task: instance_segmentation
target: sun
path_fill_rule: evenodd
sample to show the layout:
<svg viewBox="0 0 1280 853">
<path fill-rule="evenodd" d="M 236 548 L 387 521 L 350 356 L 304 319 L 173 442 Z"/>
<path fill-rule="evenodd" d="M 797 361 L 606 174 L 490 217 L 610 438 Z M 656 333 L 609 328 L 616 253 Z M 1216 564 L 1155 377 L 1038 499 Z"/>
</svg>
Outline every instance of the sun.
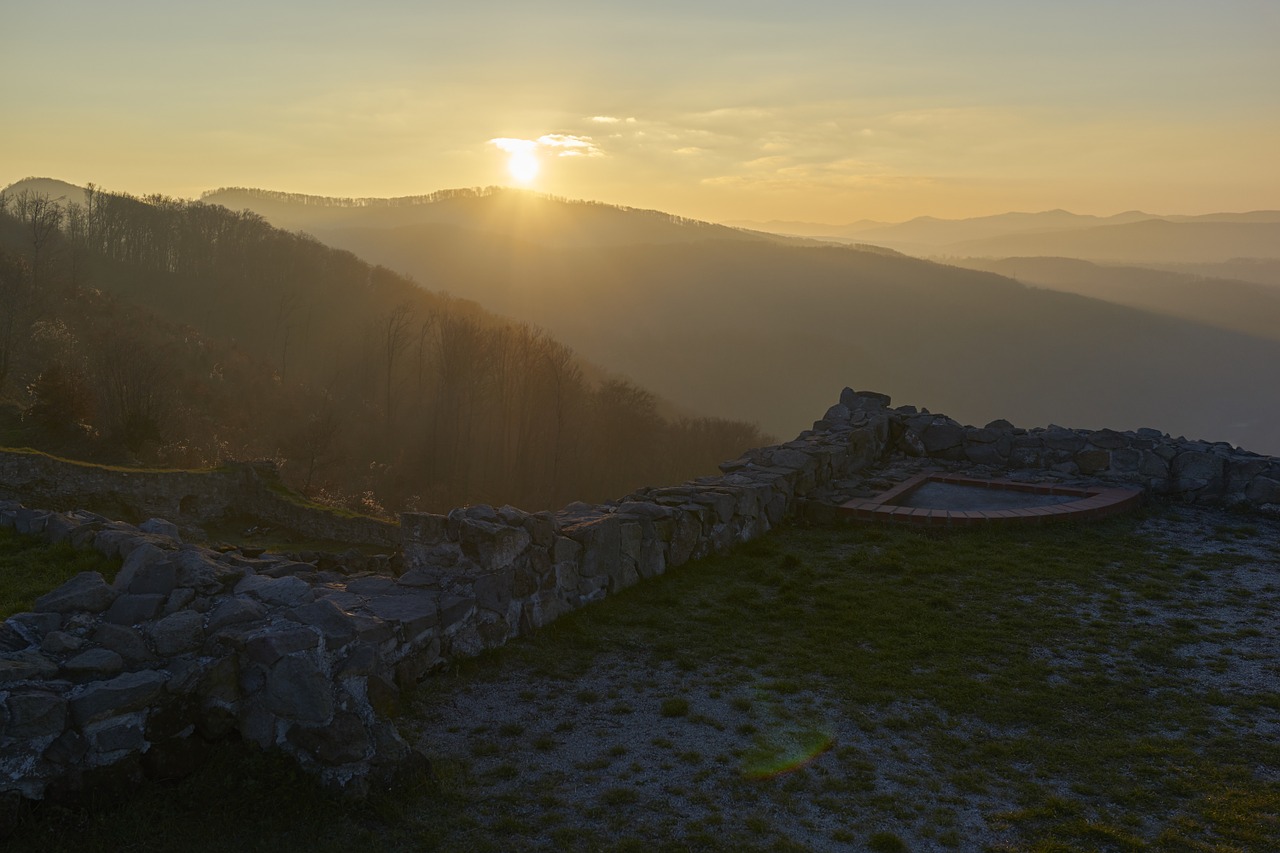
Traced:
<svg viewBox="0 0 1280 853">
<path fill-rule="evenodd" d="M 513 179 L 520 184 L 530 184 L 537 176 L 540 168 L 538 160 L 531 150 L 516 150 L 511 153 L 507 165 L 508 171 Z"/>
</svg>

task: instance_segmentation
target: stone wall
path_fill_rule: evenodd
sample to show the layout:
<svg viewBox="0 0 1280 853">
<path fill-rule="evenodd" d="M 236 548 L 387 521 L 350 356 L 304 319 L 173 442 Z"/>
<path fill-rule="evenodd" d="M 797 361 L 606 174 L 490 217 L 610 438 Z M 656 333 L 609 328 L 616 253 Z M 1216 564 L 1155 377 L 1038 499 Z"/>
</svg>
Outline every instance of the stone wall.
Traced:
<svg viewBox="0 0 1280 853">
<path fill-rule="evenodd" d="M 887 396 L 846 390 L 824 418 L 792 442 L 758 449 L 721 466 L 723 474 L 667 488 L 649 488 L 602 505 L 573 504 L 556 513 L 479 506 L 456 509 L 447 515 L 402 515 L 404 572 L 398 575 L 199 548 L 182 542 L 174 525 L 156 519 L 136 527 L 81 512 L 59 513 L 27 509 L 13 503 L 0 507 L 0 524 L 120 557 L 124 565 L 111 584 L 96 573 L 83 573 L 0 626 L 0 792 L 38 799 L 106 779 L 173 776 L 190 766 L 207 744 L 234 733 L 265 748 L 282 749 L 329 783 L 356 791 L 387 782 L 416 755 L 393 725 L 402 691 L 450 659 L 474 655 L 641 580 L 763 534 L 809 501 L 833 499 L 862 473 L 908 457 L 980 468 L 1033 470 L 1045 477 L 1115 477 L 1181 499 L 1274 505 L 1280 498 L 1280 460 L 1146 431 L 1020 430 L 999 421 L 979 429 L 910 408 L 889 409 Z"/>
<path fill-rule="evenodd" d="M 141 519 L 160 517 L 184 527 L 194 527 L 230 516 L 248 515 L 268 525 L 282 527 L 309 537 L 395 548 L 401 537 L 397 525 L 371 518 L 341 514 L 306 504 L 284 486 L 273 461 L 229 462 L 216 469 L 204 471 L 132 469 L 81 463 L 30 451 L 0 450 L 0 499 L 19 500 L 51 508 L 101 507 L 118 517 Z"/>
<path fill-rule="evenodd" d="M 965 426 L 950 418 L 903 406 L 890 412 L 890 454 L 960 463 L 968 468 L 983 467 L 997 471 L 1039 470 L 1050 476 L 1081 477 L 1141 487 L 1152 496 L 1187 502 L 1204 502 L 1272 507 L 1280 504 L 1280 460 L 1228 445 L 1176 437 L 1148 428 L 1131 431 L 1069 429 L 1059 426 L 1031 429 L 1018 428 L 1001 419 L 982 427 Z M 838 409 L 828 413 L 828 419 L 842 415 Z"/>
</svg>

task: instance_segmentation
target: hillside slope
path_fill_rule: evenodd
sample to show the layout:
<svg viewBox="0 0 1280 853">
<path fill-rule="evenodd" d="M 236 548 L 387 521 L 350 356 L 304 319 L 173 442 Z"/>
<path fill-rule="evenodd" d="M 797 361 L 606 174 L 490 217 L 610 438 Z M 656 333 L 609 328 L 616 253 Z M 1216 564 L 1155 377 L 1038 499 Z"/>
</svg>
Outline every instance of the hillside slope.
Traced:
<svg viewBox="0 0 1280 853">
<path fill-rule="evenodd" d="M 1063 231 L 1006 235 L 952 243 L 940 248 L 939 252 L 948 256 L 993 257 L 1050 256 L 1114 262 L 1207 263 L 1227 261 L 1236 258 L 1280 258 L 1280 221 L 1223 222 L 1219 221 L 1178 222 L 1152 219 L 1138 222 Z"/>
<path fill-rule="evenodd" d="M 413 275 L 421 284 L 472 298 L 495 310 L 543 325 L 590 357 L 627 373 L 677 401 L 756 421 L 784 435 L 803 427 L 834 381 L 890 388 L 903 398 L 929 400 L 976 423 L 1002 416 L 1033 423 L 1065 421 L 1126 429 L 1149 424 L 1266 450 L 1280 448 L 1279 406 L 1256 391 L 1280 376 L 1280 345 L 1208 326 L 1065 294 L 1026 288 L 1009 279 L 888 254 L 841 248 L 800 248 L 710 241 L 660 247 L 635 245 L 585 250 L 540 247 L 470 232 L 422 226 L 402 229 L 351 229 L 320 232 L 323 239 Z"/>
<path fill-rule="evenodd" d="M 714 471 L 716 464 L 766 439 L 754 425 L 709 417 L 681 417 L 650 391 L 593 367 L 545 331 L 502 319 L 465 300 L 425 290 L 403 277 L 310 238 L 276 229 L 255 214 L 173 199 L 88 192 L 85 204 L 58 205 L 22 187 L 0 195 L 0 398 L 0 443 L 28 444 L 77 458 L 198 467 L 228 456 L 281 458 L 291 482 L 306 493 L 327 493 L 363 509 L 444 508 L 471 502 L 513 503 L 531 509 L 621 494 L 645 484 L 678 481 Z"/>
<path fill-rule="evenodd" d="M 950 260 L 952 265 L 1009 276 L 1027 284 L 1080 295 L 1273 340 L 1280 340 L 1280 289 L 1262 284 L 1133 266 L 1108 265 L 1067 258 L 1023 257 L 1000 259 L 967 258 Z"/>
<path fill-rule="evenodd" d="M 639 243 L 665 244 L 694 242 L 708 239 L 794 243 L 802 241 L 782 236 L 682 218 L 665 213 L 585 201 L 572 201 L 520 189 L 490 187 L 485 188 L 446 190 L 427 195 L 387 199 L 340 199 L 239 188 L 220 189 L 202 194 L 202 201 L 235 210 L 250 209 L 282 228 L 319 234 L 346 228 L 396 228 L 427 225 L 448 226 L 503 236 L 507 239 L 559 246 L 605 246 Z"/>
</svg>

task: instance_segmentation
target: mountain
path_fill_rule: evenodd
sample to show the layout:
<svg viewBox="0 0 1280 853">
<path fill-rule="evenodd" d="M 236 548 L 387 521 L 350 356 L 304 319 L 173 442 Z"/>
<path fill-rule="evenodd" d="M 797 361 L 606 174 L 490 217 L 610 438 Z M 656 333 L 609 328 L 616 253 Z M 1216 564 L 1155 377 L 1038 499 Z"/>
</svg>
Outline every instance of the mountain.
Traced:
<svg viewBox="0 0 1280 853">
<path fill-rule="evenodd" d="M 1280 450 L 1280 402 L 1261 390 L 1280 382 L 1280 344 L 1200 323 L 1023 285 L 1009 278 L 886 253 L 835 246 L 785 246 L 761 240 L 718 240 L 578 246 L 562 238 L 540 243 L 480 228 L 423 224 L 401 227 L 316 229 L 317 238 L 413 276 L 421 285 L 474 300 L 495 311 L 542 325 L 591 359 L 625 373 L 679 403 L 759 423 L 771 432 L 787 435 L 805 426 L 830 398 L 830 388 L 852 385 L 885 389 L 904 402 L 922 400 L 976 424 L 1005 416 L 1019 424 L 1069 423 L 1095 427 L 1134 428 L 1147 425 L 1267 451 Z"/>
<path fill-rule="evenodd" d="M 1237 280 L 1213 278 L 1134 266 L 1101 265 L 1069 258 L 1025 257 L 994 260 L 971 258 L 950 261 L 953 265 L 1005 275 L 1027 284 L 1080 295 L 1193 321 L 1241 333 L 1280 341 L 1280 288 Z"/>
<path fill-rule="evenodd" d="M 993 257 L 1052 256 L 1116 262 L 1204 263 L 1221 262 L 1236 258 L 1280 258 L 1280 221 L 1170 221 L 1153 219 L 1123 224 L 1072 230 L 1008 235 L 951 243 L 940 249 L 945 256 Z"/>
<path fill-rule="evenodd" d="M 1138 211 L 1127 212 L 1111 217 L 1080 215 L 1061 210 L 1031 213 L 1013 212 L 989 216 L 960 219 L 945 219 L 928 216 L 917 217 L 901 223 L 888 223 L 865 220 L 842 226 L 834 226 L 800 222 L 738 223 L 746 227 L 757 227 L 766 231 L 880 245 L 911 253 L 926 253 L 932 249 L 965 240 L 974 240 L 1020 233 L 1094 227 L 1101 224 L 1136 221 L 1155 217 Z"/>
<path fill-rule="evenodd" d="M 771 220 L 767 221 L 743 220 L 727 220 L 724 224 L 732 227 L 778 234 L 827 239 L 842 240 L 853 239 L 855 235 L 868 230 L 885 227 L 892 224 L 875 220 L 863 220 L 842 225 L 838 225 L 789 220 Z"/>
<path fill-rule="evenodd" d="M 493 187 L 477 189 L 446 190 L 427 195 L 385 199 L 338 199 L 240 188 L 216 190 L 202 194 L 202 201 L 236 210 L 251 209 L 279 227 L 313 233 L 352 228 L 393 228 L 420 225 L 434 225 L 473 229 L 515 240 L 558 246 L 605 246 L 635 243 L 672 244 L 705 240 L 752 241 L 795 243 L 794 239 L 678 217 L 660 212 L 582 201 L 571 201 L 524 190 Z"/>
<path fill-rule="evenodd" d="M 65 203 L 72 203 L 83 204 L 85 200 L 86 189 L 67 182 L 55 179 L 30 177 L 14 183 L 2 191 L 12 196 L 25 191 Z"/>
<path fill-rule="evenodd" d="M 1143 265 L 1150 268 L 1209 278 L 1229 279 L 1276 287 L 1280 287 L 1280 258 L 1235 258 L 1225 261 L 1198 263 L 1170 263 L 1148 262 Z"/>
<path fill-rule="evenodd" d="M 1012 213 L 953 220 L 925 216 L 892 225 L 865 220 L 845 227 L 793 222 L 737 223 L 762 229 L 841 242 L 872 244 L 919 256 L 971 256 L 994 257 L 1040 255 L 1114 261 L 1140 261 L 1146 263 L 1189 263 L 1224 262 L 1239 257 L 1276 257 L 1275 226 L 1280 226 L 1280 211 L 1259 211 L 1197 215 L 1159 215 L 1130 211 L 1106 217 L 1073 214 L 1062 209 L 1035 213 Z M 1166 228 L 1158 223 L 1172 223 L 1185 227 Z"/>
</svg>

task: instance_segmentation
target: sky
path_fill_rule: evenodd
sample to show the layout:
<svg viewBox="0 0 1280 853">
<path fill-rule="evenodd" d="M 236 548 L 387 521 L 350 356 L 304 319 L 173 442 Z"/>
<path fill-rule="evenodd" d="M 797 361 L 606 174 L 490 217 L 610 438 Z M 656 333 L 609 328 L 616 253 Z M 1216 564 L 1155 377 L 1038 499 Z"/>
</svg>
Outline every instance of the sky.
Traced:
<svg viewBox="0 0 1280 853">
<path fill-rule="evenodd" d="M 217 187 L 236 186 L 335 196 L 387 197 L 469 186 L 520 185 L 559 196 L 656 209 L 707 220 L 900 221 L 922 214 L 950 218 L 1056 208 L 1103 215 L 1134 209 L 1171 214 L 1280 208 L 1280 3 L 1275 0 L 1010 2 L 685 0 L 501 2 L 233 0 L 220 2 L 43 0 L 0 8 L 5 45 L 0 52 L 0 187 L 32 175 L 127 192 L 192 198 Z"/>
</svg>

